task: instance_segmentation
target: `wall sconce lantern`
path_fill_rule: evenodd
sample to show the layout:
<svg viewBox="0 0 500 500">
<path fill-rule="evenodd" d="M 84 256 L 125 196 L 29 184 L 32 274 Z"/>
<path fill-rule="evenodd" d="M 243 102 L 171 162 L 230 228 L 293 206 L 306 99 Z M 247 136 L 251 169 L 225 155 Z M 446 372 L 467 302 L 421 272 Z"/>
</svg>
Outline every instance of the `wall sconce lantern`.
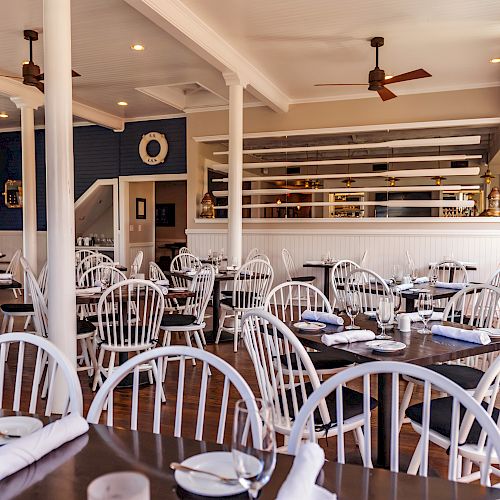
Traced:
<svg viewBox="0 0 500 500">
<path fill-rule="evenodd" d="M 203 197 L 201 201 L 201 210 L 200 217 L 203 218 L 215 218 L 214 201 L 213 197 L 212 196 L 208 191 Z"/>
<path fill-rule="evenodd" d="M 4 201 L 7 208 L 22 208 L 23 204 L 23 195 L 22 180 L 6 180 L 4 187 L 4 192 L 2 193 L 4 196 Z"/>
<path fill-rule="evenodd" d="M 495 178 L 492 173 L 488 166 L 486 171 L 481 177 L 485 182 L 487 184 L 491 184 L 491 180 Z"/>
<path fill-rule="evenodd" d="M 500 217 L 500 192 L 498 187 L 493 187 L 488 197 L 488 207 L 485 211 L 480 214 L 480 216 L 495 217 Z"/>
</svg>

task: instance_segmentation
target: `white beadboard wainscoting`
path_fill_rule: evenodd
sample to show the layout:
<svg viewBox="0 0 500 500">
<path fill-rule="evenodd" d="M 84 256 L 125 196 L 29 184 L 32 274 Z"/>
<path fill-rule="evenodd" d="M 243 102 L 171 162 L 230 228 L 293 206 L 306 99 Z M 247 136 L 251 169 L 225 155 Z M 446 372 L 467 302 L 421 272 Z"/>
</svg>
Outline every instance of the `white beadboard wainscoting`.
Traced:
<svg viewBox="0 0 500 500">
<path fill-rule="evenodd" d="M 22 231 L 17 231 L 14 230 L 10 231 L 0 231 L 0 253 L 6 254 L 6 257 L 0 260 L 0 264 L 2 262 L 9 261 L 15 251 L 23 248 L 22 237 Z M 37 231 L 37 245 L 38 255 L 37 264 L 38 268 L 39 272 L 45 263 L 47 256 L 47 233 L 44 231 Z"/>
<path fill-rule="evenodd" d="M 397 228 L 390 224 L 373 223 L 373 228 L 356 229 L 356 224 L 340 224 L 338 228 L 307 229 L 294 227 L 277 229 L 272 227 L 260 229 L 246 228 L 243 232 L 243 259 L 251 248 L 256 247 L 269 256 L 275 272 L 275 284 L 285 281 L 285 272 L 281 257 L 281 248 L 287 248 L 291 253 L 298 268 L 307 260 L 318 260 L 329 252 L 336 259 L 349 259 L 359 262 L 364 252 L 368 251 L 366 266 L 386 277 L 391 277 L 394 263 L 407 264 L 406 251 L 409 252 L 422 275 L 428 275 L 428 264 L 452 256 L 457 260 L 477 262 L 479 270 L 470 272 L 470 281 L 486 281 L 489 277 L 500 265 L 500 222 L 493 224 L 489 221 L 485 224 L 478 221 L 478 230 L 470 230 L 470 222 L 465 225 L 454 223 L 446 224 L 428 220 L 425 228 L 411 228 L 411 224 L 400 223 Z M 198 256 L 206 256 L 209 250 L 227 249 L 226 229 L 212 229 L 208 223 L 201 228 L 193 228 L 186 230 L 189 249 Z M 303 268 L 304 274 L 318 276 L 317 285 L 322 286 L 323 269 Z"/>
<path fill-rule="evenodd" d="M 148 277 L 149 261 L 155 261 L 155 242 L 139 242 L 137 243 L 129 243 L 129 257 L 128 268 L 129 272 L 130 272 L 133 261 L 138 251 L 143 250 L 144 255 L 141 267 L 139 271 L 140 273 L 144 273 Z"/>
</svg>

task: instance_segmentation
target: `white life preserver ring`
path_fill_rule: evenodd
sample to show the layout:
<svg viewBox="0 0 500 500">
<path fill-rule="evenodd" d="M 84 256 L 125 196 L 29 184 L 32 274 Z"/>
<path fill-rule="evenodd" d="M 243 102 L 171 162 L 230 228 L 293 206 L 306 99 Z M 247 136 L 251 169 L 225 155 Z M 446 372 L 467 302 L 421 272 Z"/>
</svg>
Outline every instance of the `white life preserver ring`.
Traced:
<svg viewBox="0 0 500 500">
<path fill-rule="evenodd" d="M 168 143 L 165 135 L 158 132 L 150 132 L 142 136 L 139 146 L 139 153 L 142 161 L 148 165 L 158 165 L 164 161 L 168 153 Z M 160 149 L 157 155 L 153 156 L 149 155 L 147 151 L 147 147 L 149 143 L 155 141 L 159 143 Z"/>
</svg>

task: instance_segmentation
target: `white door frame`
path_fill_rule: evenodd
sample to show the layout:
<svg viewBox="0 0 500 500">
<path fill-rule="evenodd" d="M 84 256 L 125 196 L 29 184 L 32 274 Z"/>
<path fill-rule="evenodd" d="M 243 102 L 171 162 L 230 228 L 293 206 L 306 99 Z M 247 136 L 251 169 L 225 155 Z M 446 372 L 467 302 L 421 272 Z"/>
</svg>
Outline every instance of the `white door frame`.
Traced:
<svg viewBox="0 0 500 500">
<path fill-rule="evenodd" d="M 119 239 L 114 241 L 119 241 L 119 247 L 118 251 L 119 261 L 126 266 L 129 261 L 129 250 L 130 246 L 129 239 L 129 226 L 130 222 L 129 213 L 129 184 L 135 182 L 180 181 L 187 181 L 187 173 L 179 174 L 159 174 L 122 176 L 118 176 L 119 203 Z M 155 220 L 153 217 L 153 234 L 155 234 Z"/>
</svg>

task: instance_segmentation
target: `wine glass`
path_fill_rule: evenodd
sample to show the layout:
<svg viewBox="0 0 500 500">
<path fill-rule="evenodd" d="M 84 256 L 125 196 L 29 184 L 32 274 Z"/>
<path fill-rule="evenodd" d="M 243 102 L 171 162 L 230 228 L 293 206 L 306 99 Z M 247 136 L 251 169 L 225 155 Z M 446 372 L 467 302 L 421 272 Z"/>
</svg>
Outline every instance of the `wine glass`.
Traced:
<svg viewBox="0 0 500 500">
<path fill-rule="evenodd" d="M 388 297 L 381 297 L 380 301 L 376 310 L 376 319 L 378 324 L 382 331 L 378 336 L 377 334 L 375 338 L 379 340 L 387 340 L 393 338 L 386 334 L 385 331 L 388 324 L 392 321 L 393 315 L 393 301 Z"/>
<path fill-rule="evenodd" d="M 255 398 L 256 408 L 249 408 L 244 400 L 240 400 L 236 403 L 233 427 L 232 455 L 233 463 L 239 482 L 248 492 L 249 498 L 253 499 L 258 497 L 260 489 L 268 482 L 274 470 L 276 463 L 276 442 L 271 404 L 259 398 Z M 251 422 L 255 417 L 256 428 L 252 428 Z"/>
<path fill-rule="evenodd" d="M 109 267 L 105 267 L 102 271 L 100 279 L 102 286 L 103 289 L 107 289 L 110 284 L 111 278 L 111 270 Z"/>
<path fill-rule="evenodd" d="M 360 329 L 360 327 L 355 324 L 355 317 L 359 314 L 361 307 L 361 299 L 358 293 L 346 293 L 345 302 L 345 309 L 348 316 L 350 320 L 350 324 L 344 327 L 345 330 L 351 330 Z"/>
<path fill-rule="evenodd" d="M 392 277 L 395 283 L 400 282 L 402 278 L 403 273 L 401 265 L 397 264 L 394 264 L 393 269 L 393 273 Z"/>
<path fill-rule="evenodd" d="M 425 292 L 419 294 L 417 305 L 417 310 L 420 317 L 424 325 L 423 329 L 418 330 L 418 333 L 425 334 L 431 334 L 431 330 L 427 328 L 427 324 L 431 317 L 433 313 L 433 305 L 432 294 Z"/>
</svg>

